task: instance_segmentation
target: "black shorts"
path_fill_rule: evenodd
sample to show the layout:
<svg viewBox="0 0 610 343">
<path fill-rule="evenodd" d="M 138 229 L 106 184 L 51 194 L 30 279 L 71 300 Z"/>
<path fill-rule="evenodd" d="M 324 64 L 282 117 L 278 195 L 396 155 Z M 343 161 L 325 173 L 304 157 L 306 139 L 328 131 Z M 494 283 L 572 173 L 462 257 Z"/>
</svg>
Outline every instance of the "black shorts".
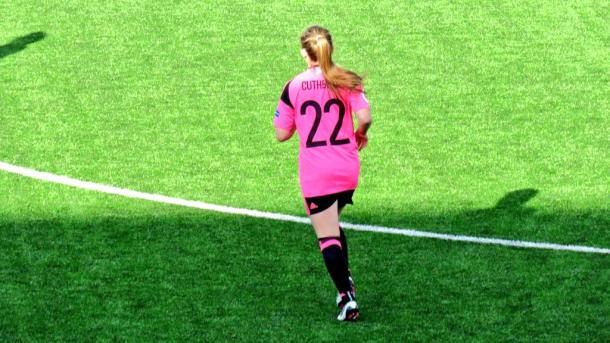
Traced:
<svg viewBox="0 0 610 343">
<path fill-rule="evenodd" d="M 355 190 L 350 190 L 341 192 L 327 195 L 312 197 L 305 197 L 306 208 L 309 215 L 315 214 L 323 211 L 327 209 L 333 205 L 337 200 L 338 204 L 338 207 L 341 208 L 348 204 L 353 204 L 352 196 Z"/>
</svg>

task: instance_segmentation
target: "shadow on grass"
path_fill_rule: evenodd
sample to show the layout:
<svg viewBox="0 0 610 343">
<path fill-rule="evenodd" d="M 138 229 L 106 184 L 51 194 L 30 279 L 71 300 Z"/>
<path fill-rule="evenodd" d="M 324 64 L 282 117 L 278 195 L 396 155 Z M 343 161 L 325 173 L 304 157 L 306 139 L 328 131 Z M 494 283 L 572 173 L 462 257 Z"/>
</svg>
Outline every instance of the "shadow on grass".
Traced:
<svg viewBox="0 0 610 343">
<path fill-rule="evenodd" d="M 489 208 L 439 213 L 414 213 L 402 211 L 396 208 L 390 208 L 382 213 L 378 213 L 356 209 L 348 210 L 345 221 L 366 224 L 405 228 L 434 232 L 519 240 L 553 242 L 551 243 L 586 245 L 601 247 L 610 247 L 610 211 L 602 209 L 549 211 L 528 206 L 529 201 L 539 194 L 539 189 L 527 188 L 509 192 L 499 199 L 495 206 Z"/>
<path fill-rule="evenodd" d="M 502 218 L 511 222 L 522 220 L 534 214 L 536 209 L 526 206 L 527 202 L 536 196 L 540 192 L 536 189 L 527 188 L 509 192 L 499 200 L 493 208 L 467 211 L 457 217 L 462 219 L 462 221 L 469 222 L 478 222 L 479 224 L 483 224 L 495 221 L 495 219 Z"/>
<path fill-rule="evenodd" d="M 19 52 L 25 49 L 28 45 L 39 41 L 45 38 L 46 34 L 43 32 L 33 32 L 33 33 L 13 39 L 10 43 L 0 46 L 0 59 Z"/>
<path fill-rule="evenodd" d="M 102 216 L 68 215 L 53 218 L 21 219 L 0 218 L 0 310 L 0 341 L 33 340 L 115 340 L 127 337 L 138 337 L 145 340 L 168 340 L 249 341 L 253 332 L 263 341 L 320 341 L 320 337 L 353 336 L 365 341 L 381 337 L 396 341 L 407 341 L 413 336 L 429 341 L 439 336 L 451 336 L 461 341 L 475 335 L 494 342 L 510 334 L 546 338 L 549 333 L 568 333 L 573 340 L 584 337 L 598 337 L 605 324 L 607 280 L 601 271 L 607 270 L 609 260 L 605 256 L 480 246 L 385 235 L 348 233 L 364 313 L 362 321 L 348 330 L 336 324 L 333 287 L 322 262 L 313 232 L 305 225 L 190 210 L 131 215 L 124 209 L 116 208 Z M 536 192 L 523 190 L 509 193 L 494 208 L 480 212 L 517 211 Z M 556 313 L 562 313 L 562 321 L 556 321 Z"/>
</svg>

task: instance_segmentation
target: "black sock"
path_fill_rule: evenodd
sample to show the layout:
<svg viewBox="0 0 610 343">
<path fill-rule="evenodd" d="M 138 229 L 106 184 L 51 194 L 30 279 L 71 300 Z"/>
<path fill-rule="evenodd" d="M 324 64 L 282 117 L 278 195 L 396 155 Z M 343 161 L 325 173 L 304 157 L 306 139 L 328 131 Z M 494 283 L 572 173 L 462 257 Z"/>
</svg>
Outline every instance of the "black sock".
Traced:
<svg viewBox="0 0 610 343">
<path fill-rule="evenodd" d="M 341 227 L 339 228 L 340 232 L 340 239 L 342 250 L 345 260 L 347 266 L 349 271 L 349 265 L 348 250 L 348 246 L 346 237 L 344 232 L 342 228 Z"/>
<path fill-rule="evenodd" d="M 344 255 L 342 251 L 339 237 L 328 237 L 326 238 L 319 239 L 320 247 L 327 269 L 337 289 L 341 293 L 346 293 L 351 290 L 349 279 L 349 274 Z"/>
</svg>

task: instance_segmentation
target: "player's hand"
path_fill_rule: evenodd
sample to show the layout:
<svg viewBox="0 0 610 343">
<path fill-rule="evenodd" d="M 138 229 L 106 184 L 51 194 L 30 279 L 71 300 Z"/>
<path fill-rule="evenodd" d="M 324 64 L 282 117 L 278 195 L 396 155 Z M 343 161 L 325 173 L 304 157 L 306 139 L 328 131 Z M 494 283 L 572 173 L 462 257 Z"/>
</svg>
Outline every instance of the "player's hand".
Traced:
<svg viewBox="0 0 610 343">
<path fill-rule="evenodd" d="M 358 150 L 360 151 L 366 147 L 368 143 L 368 138 L 366 134 L 363 134 L 357 131 L 355 134 L 356 140 L 358 146 Z"/>
</svg>

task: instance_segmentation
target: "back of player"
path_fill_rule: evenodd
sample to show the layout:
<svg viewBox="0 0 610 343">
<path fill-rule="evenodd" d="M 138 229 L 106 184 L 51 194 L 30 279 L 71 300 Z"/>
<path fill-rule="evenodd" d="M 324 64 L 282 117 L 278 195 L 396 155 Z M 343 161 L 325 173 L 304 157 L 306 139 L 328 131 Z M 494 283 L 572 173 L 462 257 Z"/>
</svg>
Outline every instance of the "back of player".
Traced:
<svg viewBox="0 0 610 343">
<path fill-rule="evenodd" d="M 356 74 L 335 65 L 332 61 L 332 39 L 328 30 L 318 26 L 312 26 L 305 30 L 301 38 L 302 55 L 308 65 L 308 69 L 295 77 L 285 85 L 275 115 L 274 123 L 278 140 L 286 141 L 297 131 L 299 138 L 299 178 L 307 212 L 314 227 L 325 264 L 338 292 L 336 302 L 340 310 L 337 320 L 356 320 L 360 313 L 355 296 L 355 288 L 349 267 L 347 239 L 343 231 L 339 226 L 339 216 L 343 207 L 348 204 L 352 204 L 352 196 L 357 186 L 360 169 L 358 151 L 366 146 L 368 140 L 366 134 L 371 122 L 369 105 L 363 93 L 362 78 Z M 358 130 L 354 133 L 353 112 L 358 119 Z"/>
<path fill-rule="evenodd" d="M 358 153 L 358 147 L 353 128 L 352 111 L 357 111 L 369 107 L 361 87 L 355 90 L 341 89 L 334 91 L 327 86 L 323 73 L 319 66 L 314 66 L 297 76 L 285 86 L 276 115 L 275 125 L 286 130 L 297 130 L 300 142 L 299 157 L 299 178 L 304 198 L 317 197 L 352 190 L 357 187 L 360 168 Z"/>
</svg>

